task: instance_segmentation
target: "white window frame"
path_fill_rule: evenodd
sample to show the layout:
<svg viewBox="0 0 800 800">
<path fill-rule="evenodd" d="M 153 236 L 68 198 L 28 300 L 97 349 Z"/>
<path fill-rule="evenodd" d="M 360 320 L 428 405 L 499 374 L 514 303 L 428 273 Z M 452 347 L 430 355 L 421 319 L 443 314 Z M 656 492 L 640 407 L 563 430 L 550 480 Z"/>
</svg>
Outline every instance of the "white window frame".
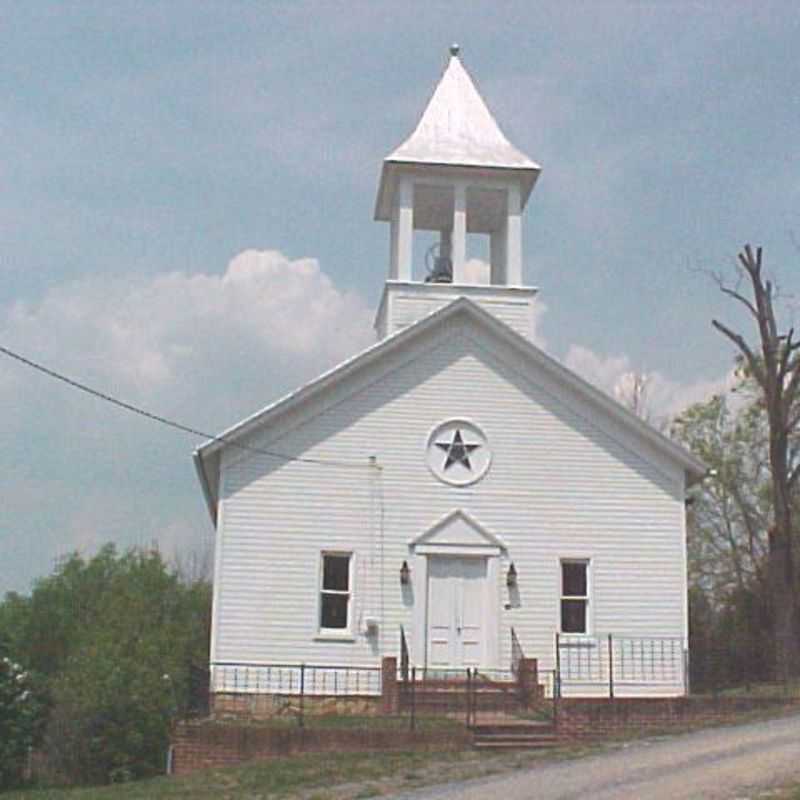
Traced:
<svg viewBox="0 0 800 800">
<path fill-rule="evenodd" d="M 329 638 L 335 638 L 352 639 L 353 607 L 353 601 L 354 589 L 353 585 L 355 553 L 350 550 L 325 550 L 320 552 L 318 576 L 317 605 L 317 632 L 320 637 Z M 348 596 L 347 611 L 347 625 L 343 628 L 327 628 L 322 626 L 322 609 L 323 593 L 334 595 L 344 595 Z M 348 557 L 348 591 L 334 590 L 323 589 L 324 575 L 324 563 L 326 557 Z"/>
<path fill-rule="evenodd" d="M 559 558 L 558 567 L 559 598 L 558 603 L 558 632 L 565 637 L 580 637 L 587 638 L 593 635 L 592 612 L 592 561 L 590 557 L 571 556 Z M 563 627 L 562 600 L 583 600 L 585 604 L 585 630 L 581 632 L 564 632 Z M 563 568 L 564 564 L 580 564 L 585 566 L 586 572 L 586 595 L 564 595 L 564 577 Z"/>
</svg>

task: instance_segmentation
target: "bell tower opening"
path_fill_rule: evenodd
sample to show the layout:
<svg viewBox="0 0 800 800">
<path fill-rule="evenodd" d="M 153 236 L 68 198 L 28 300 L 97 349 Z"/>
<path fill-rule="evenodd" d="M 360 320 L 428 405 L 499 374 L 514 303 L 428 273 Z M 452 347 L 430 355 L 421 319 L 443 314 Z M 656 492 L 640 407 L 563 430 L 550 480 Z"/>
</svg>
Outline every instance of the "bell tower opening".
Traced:
<svg viewBox="0 0 800 800">
<path fill-rule="evenodd" d="M 511 182 L 474 175 L 441 168 L 423 176 L 401 173 L 398 177 L 391 215 L 390 280 L 458 284 L 487 283 L 498 286 L 522 286 L 521 237 L 519 187 Z M 478 272 L 473 263 L 478 260 L 489 265 L 488 280 L 476 280 Z"/>
</svg>

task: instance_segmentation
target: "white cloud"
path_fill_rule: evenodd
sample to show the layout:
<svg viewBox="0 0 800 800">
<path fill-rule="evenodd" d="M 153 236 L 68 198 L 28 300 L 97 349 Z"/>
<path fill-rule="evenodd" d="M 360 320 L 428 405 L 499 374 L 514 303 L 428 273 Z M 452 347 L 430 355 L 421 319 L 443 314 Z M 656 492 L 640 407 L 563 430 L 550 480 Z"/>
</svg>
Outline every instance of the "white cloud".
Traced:
<svg viewBox="0 0 800 800">
<path fill-rule="evenodd" d="M 640 371 L 635 369 L 626 355 L 602 356 L 589 349 L 579 345 L 571 345 L 563 361 L 566 366 L 597 387 L 624 404 L 632 395 L 637 379 L 643 378 L 645 386 L 643 400 L 645 409 L 654 421 L 672 417 L 694 403 L 709 399 L 714 394 L 727 391 L 735 384 L 733 371 L 714 379 L 702 379 L 683 383 L 674 380 L 657 371 Z"/>
<path fill-rule="evenodd" d="M 477 258 L 473 258 L 466 261 L 464 268 L 465 277 L 467 282 L 485 285 L 490 283 L 490 265 L 486 262 Z"/>
<path fill-rule="evenodd" d="M 371 313 L 358 295 L 338 290 L 314 259 L 290 260 L 278 252 L 248 250 L 235 257 L 222 275 L 170 273 L 128 281 L 99 278 L 52 288 L 38 304 L 16 303 L 0 322 L 3 341 L 58 369 L 141 399 L 176 388 L 184 395 L 188 384 L 201 391 L 208 371 L 218 370 L 221 379 L 230 374 L 230 364 L 271 371 L 271 361 L 291 362 L 295 376 L 327 366 L 366 345 L 372 338 Z M 7 382 L 19 385 L 8 363 L 0 369 L 0 388 Z"/>
<path fill-rule="evenodd" d="M 172 273 L 126 281 L 101 277 L 52 288 L 38 303 L 17 303 L 0 314 L 0 344 L 115 396 L 198 429 L 217 432 L 372 342 L 372 314 L 359 295 L 339 290 L 313 259 L 290 260 L 278 252 L 248 250 L 235 257 L 221 274 Z M 177 552 L 185 558 L 208 547 L 210 528 L 189 457 L 200 438 L 177 433 L 68 388 L 5 358 L 0 361 L 0 402 L 4 410 L 4 434 L 0 457 L 0 473 L 9 476 L 9 496 L 0 511 L 0 595 L 6 588 L 23 588 L 32 575 L 49 573 L 56 558 L 75 549 L 91 556 L 103 542 L 114 541 L 122 548 L 158 544 L 168 557 Z"/>
</svg>

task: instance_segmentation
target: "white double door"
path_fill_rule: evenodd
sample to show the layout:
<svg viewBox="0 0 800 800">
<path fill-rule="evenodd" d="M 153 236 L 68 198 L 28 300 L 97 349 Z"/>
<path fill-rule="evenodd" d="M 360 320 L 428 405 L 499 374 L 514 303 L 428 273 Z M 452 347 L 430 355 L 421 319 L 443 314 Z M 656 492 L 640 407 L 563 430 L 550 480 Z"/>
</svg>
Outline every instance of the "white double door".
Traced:
<svg viewBox="0 0 800 800">
<path fill-rule="evenodd" d="M 487 558 L 430 556 L 428 567 L 428 666 L 435 668 L 461 668 L 482 666 L 485 659 L 487 620 Z"/>
</svg>

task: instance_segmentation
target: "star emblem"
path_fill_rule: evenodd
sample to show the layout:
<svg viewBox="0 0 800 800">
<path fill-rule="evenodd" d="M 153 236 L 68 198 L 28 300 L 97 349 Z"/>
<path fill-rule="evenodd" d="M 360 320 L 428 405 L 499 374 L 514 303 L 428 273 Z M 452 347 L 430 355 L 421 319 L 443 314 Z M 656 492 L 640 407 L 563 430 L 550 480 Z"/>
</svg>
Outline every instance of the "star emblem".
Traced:
<svg viewBox="0 0 800 800">
<path fill-rule="evenodd" d="M 466 444 L 463 439 L 460 429 L 456 428 L 451 442 L 434 442 L 435 446 L 446 453 L 446 457 L 443 468 L 445 471 L 455 464 L 462 464 L 467 470 L 471 471 L 472 467 L 469 456 L 475 450 L 482 446 L 478 444 Z"/>
</svg>

